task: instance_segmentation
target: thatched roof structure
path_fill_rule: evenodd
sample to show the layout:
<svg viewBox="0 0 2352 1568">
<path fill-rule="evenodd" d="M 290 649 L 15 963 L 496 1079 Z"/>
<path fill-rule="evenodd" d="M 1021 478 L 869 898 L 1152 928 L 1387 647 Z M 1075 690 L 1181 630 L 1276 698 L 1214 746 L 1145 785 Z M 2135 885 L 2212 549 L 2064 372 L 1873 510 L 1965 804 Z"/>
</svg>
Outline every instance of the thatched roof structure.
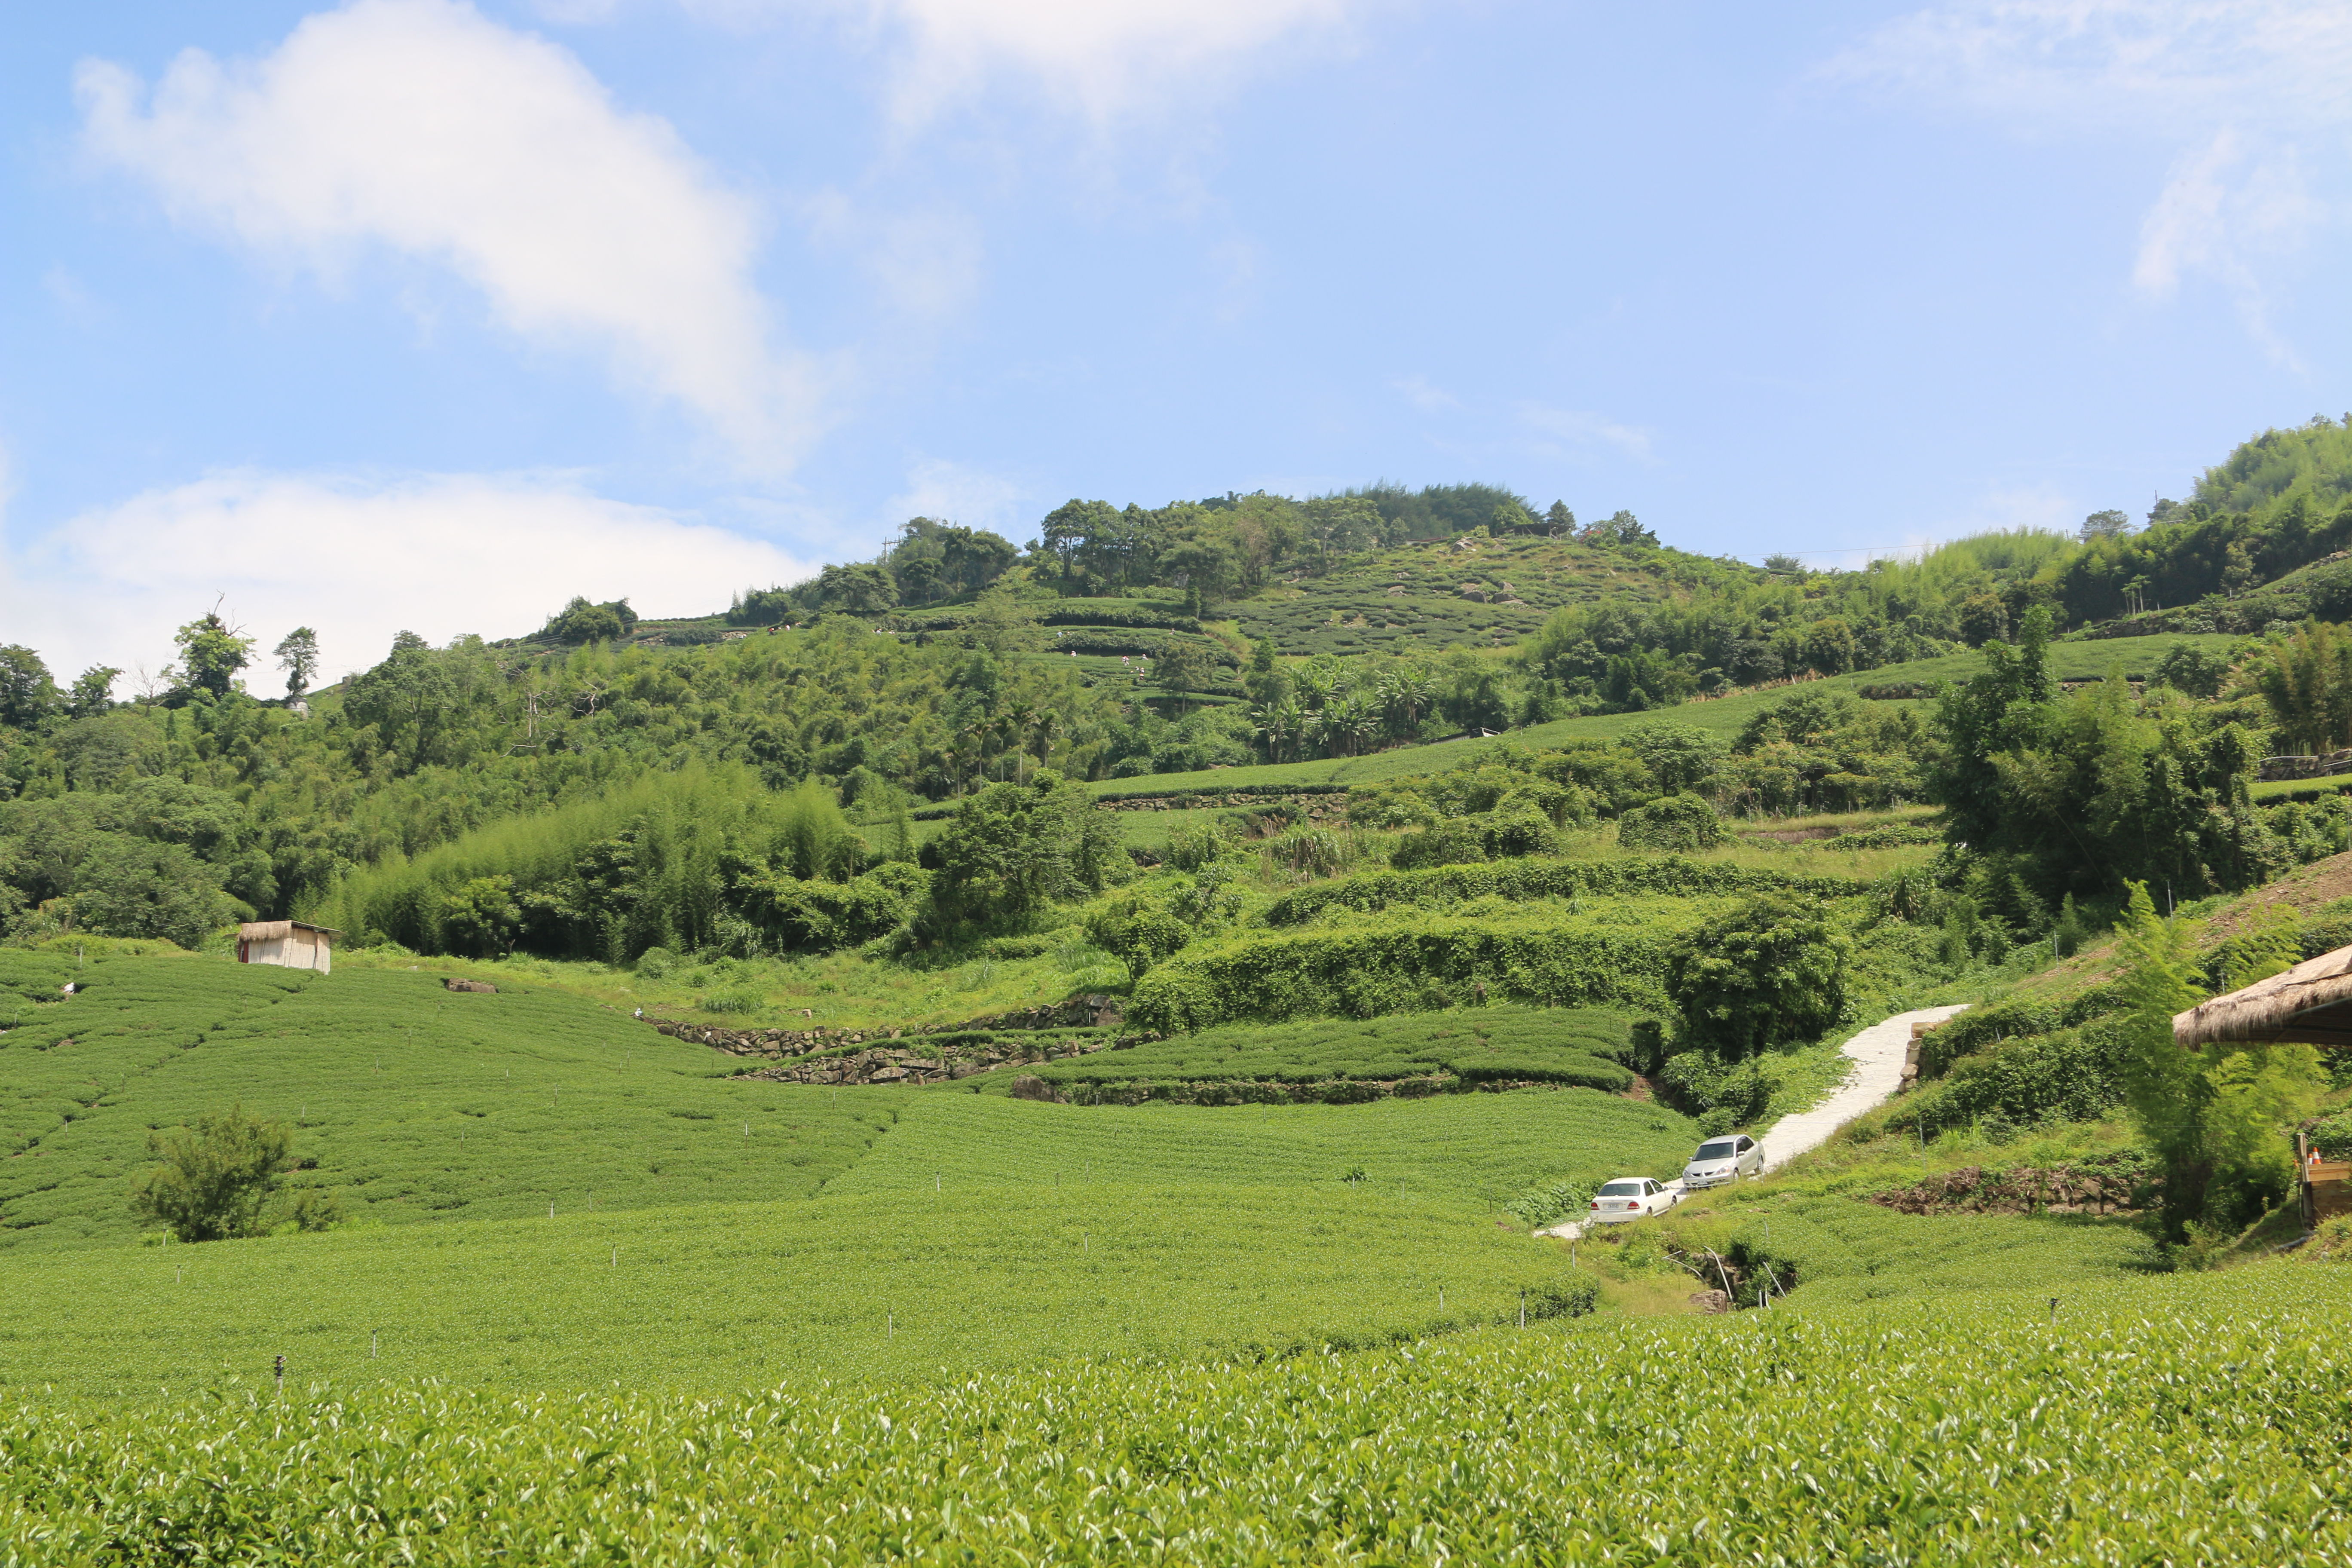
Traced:
<svg viewBox="0 0 2352 1568">
<path fill-rule="evenodd" d="M 2215 1041 L 2304 1042 L 2320 1046 L 2352 1046 L 2352 946 L 2309 960 L 2282 973 L 2210 1000 L 2174 1017 L 2175 1042 L 2185 1049 Z"/>
</svg>

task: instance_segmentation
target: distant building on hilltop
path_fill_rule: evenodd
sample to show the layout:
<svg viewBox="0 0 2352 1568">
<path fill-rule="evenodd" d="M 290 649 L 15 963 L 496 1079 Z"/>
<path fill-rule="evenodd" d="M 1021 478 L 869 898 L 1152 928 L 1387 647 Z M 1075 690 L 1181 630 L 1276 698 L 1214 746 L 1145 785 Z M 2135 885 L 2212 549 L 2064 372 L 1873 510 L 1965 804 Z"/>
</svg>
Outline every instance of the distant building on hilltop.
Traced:
<svg viewBox="0 0 2352 1568">
<path fill-rule="evenodd" d="M 238 928 L 237 959 L 241 963 L 266 963 L 330 973 L 331 943 L 338 931 L 292 921 L 246 922 Z"/>
</svg>

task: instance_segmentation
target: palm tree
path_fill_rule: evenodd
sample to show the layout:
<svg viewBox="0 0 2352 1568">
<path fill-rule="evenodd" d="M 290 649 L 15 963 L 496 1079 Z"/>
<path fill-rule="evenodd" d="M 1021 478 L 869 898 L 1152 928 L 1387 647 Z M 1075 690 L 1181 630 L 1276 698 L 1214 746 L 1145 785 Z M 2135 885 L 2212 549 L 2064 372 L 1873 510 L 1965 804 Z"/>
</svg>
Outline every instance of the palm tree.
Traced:
<svg viewBox="0 0 2352 1568">
<path fill-rule="evenodd" d="M 1029 721 L 1029 730 L 1036 748 L 1036 753 L 1042 768 L 1049 764 L 1051 749 L 1055 739 L 1064 731 L 1063 716 L 1052 708 L 1034 710 Z"/>
<path fill-rule="evenodd" d="M 1269 763 L 1281 763 L 1284 743 L 1295 733 L 1289 721 L 1295 703 L 1259 706 L 1251 712 L 1255 735 L 1264 742 Z"/>
</svg>

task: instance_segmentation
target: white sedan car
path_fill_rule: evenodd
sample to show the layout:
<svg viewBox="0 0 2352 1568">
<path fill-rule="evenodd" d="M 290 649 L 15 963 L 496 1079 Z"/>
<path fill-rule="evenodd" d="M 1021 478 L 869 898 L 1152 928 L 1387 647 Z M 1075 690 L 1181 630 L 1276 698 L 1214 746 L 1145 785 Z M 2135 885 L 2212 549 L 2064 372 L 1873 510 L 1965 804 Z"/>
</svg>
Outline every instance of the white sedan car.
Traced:
<svg viewBox="0 0 2352 1568">
<path fill-rule="evenodd" d="M 1745 1177 L 1761 1176 L 1766 1155 L 1761 1143 L 1744 1134 L 1727 1134 L 1704 1142 L 1689 1161 L 1682 1176 L 1685 1187 L 1695 1190 L 1734 1183 Z"/>
<path fill-rule="evenodd" d="M 1600 1224 L 1625 1223 L 1660 1213 L 1676 1205 L 1682 1194 L 1679 1184 L 1666 1184 L 1649 1178 L 1619 1178 L 1601 1184 L 1591 1202 L 1587 1222 Z"/>
</svg>

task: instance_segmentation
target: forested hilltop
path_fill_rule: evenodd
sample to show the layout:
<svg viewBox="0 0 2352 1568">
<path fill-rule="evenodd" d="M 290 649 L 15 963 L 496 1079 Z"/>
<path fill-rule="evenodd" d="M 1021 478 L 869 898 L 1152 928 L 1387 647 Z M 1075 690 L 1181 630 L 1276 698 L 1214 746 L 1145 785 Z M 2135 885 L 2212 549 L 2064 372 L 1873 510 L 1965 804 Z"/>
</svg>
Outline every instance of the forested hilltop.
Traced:
<svg viewBox="0 0 2352 1568">
<path fill-rule="evenodd" d="M 1971 899 L 2023 933 L 2071 897 L 2112 892 L 2112 861 L 2193 888 L 2233 886 L 2315 839 L 2248 816 L 2243 787 L 2259 758 L 2348 742 L 2344 648 L 2302 620 L 2352 610 L 2352 572 L 2335 561 L 2352 529 L 2352 427 L 2326 419 L 2252 440 L 2141 525 L 2103 511 L 2074 535 L 1993 533 L 1851 573 L 1704 558 L 1665 546 L 1627 512 L 1590 523 L 1492 486 L 1370 489 L 1302 500 L 1254 493 L 1148 509 L 1076 500 L 1049 512 L 1024 548 L 992 533 L 917 518 L 877 562 L 833 565 L 803 584 L 742 590 L 725 612 L 692 621 L 641 621 L 626 603 L 572 602 L 530 636 L 432 647 L 404 633 L 378 665 L 320 691 L 316 637 L 298 627 L 271 648 L 211 614 L 179 629 L 180 659 L 148 690 L 117 700 L 118 670 L 90 669 L 61 686 L 33 648 L 0 651 L 0 922 L 23 940 L 74 930 L 195 942 L 229 918 L 329 910 L 415 945 L 626 957 L 651 945 L 785 952 L 1018 927 L 1035 910 L 1117 885 L 1129 863 L 1083 788 L 1204 770 L 1378 758 L 1391 778 L 1452 765 L 1417 749 L 1449 736 L 1522 733 L 1553 755 L 1533 796 L 1507 782 L 1471 816 L 1504 811 L 1480 853 L 1687 800 L 1714 818 L 1940 803 L 1979 859 Z M 1921 706 L 1968 648 L 2143 631 L 2186 633 L 2124 660 L 2150 688 L 2058 700 L 2067 641 L 2004 667 L 2005 691 Z M 1378 833 L 1411 827 L 1412 812 L 1381 797 L 1353 806 L 1352 823 Z M 2053 759 L 2032 787 L 1981 759 L 2040 747 Z M 2151 808 L 2098 758 L 2126 752 L 2168 804 Z M 2091 836 L 2032 826 L 2102 801 Z M 1804 701 L 1762 699 L 1777 682 L 1828 679 Z M 1401 849 L 1433 865 L 1468 842 Z M 257 696 L 273 655 L 288 695 Z M 1671 710 L 1631 731 L 1607 715 Z"/>
</svg>

